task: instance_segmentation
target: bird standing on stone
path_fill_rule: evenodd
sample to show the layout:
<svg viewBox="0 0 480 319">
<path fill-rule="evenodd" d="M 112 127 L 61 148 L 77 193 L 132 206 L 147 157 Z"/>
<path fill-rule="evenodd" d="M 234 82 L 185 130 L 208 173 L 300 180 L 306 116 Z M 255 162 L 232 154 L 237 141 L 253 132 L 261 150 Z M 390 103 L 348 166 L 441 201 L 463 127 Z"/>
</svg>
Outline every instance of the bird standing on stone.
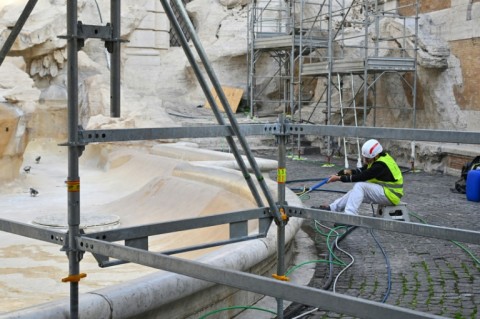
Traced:
<svg viewBox="0 0 480 319">
<path fill-rule="evenodd" d="M 30 196 L 35 197 L 37 194 L 38 196 L 38 191 L 36 189 L 32 188 L 30 188 Z"/>
<path fill-rule="evenodd" d="M 23 168 L 26 173 L 29 173 L 31 169 L 31 166 L 26 166 Z"/>
<path fill-rule="evenodd" d="M 39 156 L 35 158 L 36 163 L 38 164 L 40 162 L 41 156 Z"/>
</svg>

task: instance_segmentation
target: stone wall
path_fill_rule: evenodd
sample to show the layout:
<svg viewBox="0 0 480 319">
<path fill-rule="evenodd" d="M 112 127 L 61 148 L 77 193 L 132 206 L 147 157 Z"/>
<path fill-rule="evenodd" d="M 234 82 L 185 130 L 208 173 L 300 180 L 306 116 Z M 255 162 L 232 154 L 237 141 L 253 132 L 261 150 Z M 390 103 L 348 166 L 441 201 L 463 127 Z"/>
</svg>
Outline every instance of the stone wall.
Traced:
<svg viewBox="0 0 480 319">
<path fill-rule="evenodd" d="M 420 14 L 425 13 L 451 8 L 451 0 L 419 0 L 419 7 L 418 9 Z M 415 0 L 398 0 L 399 13 L 405 16 L 415 15 L 416 8 L 414 4 L 415 4 Z"/>
<path fill-rule="evenodd" d="M 170 24 L 168 19 L 159 0 L 149 0 L 145 4 L 146 13 L 144 17 L 137 28 L 132 31 L 129 41 L 125 46 L 125 52 L 130 63 L 138 64 L 142 65 L 147 64 L 158 64 L 160 52 L 169 48 L 170 34 L 169 32 Z"/>
<path fill-rule="evenodd" d="M 11 180 L 16 177 L 22 163 L 22 152 L 15 151 L 14 144 L 20 141 L 16 138 L 22 130 L 21 119 L 19 115 L 13 109 L 0 106 L 0 152 L 3 156 L 0 157 L 0 167 L 2 168 L 0 171 L 0 180 Z M 27 135 L 24 135 L 25 136 L 19 140 L 23 143 Z"/>
<path fill-rule="evenodd" d="M 471 131 L 478 130 L 480 121 L 480 92 L 478 89 L 480 86 L 479 80 L 477 75 L 480 68 L 480 63 L 477 58 L 480 47 L 480 1 L 476 0 L 451 0 L 451 7 L 447 10 L 441 10 L 433 11 L 428 14 L 431 19 L 431 25 L 432 35 L 447 41 L 453 57 L 458 60 L 459 72 L 452 78 L 458 83 L 452 83 L 455 100 L 455 104 L 461 111 L 462 116 L 465 118 L 465 129 Z"/>
<path fill-rule="evenodd" d="M 480 52 L 480 37 L 476 38 L 456 40 L 457 41 L 450 41 L 451 52 L 460 60 L 463 78 L 463 85 L 454 85 L 454 91 L 456 100 L 460 108 L 464 110 L 480 111 L 480 77 L 477 75 L 480 74 L 480 61 L 478 57 Z"/>
<path fill-rule="evenodd" d="M 480 69 L 480 63 L 476 57 L 480 51 L 480 0 L 421 0 L 419 4 L 419 9 L 421 28 L 427 30 L 431 38 L 446 42 L 451 54 L 448 65 L 444 70 L 450 70 L 449 76 L 443 79 L 450 83 L 443 88 L 447 90 L 453 89 L 454 102 L 449 108 L 457 108 L 464 119 L 464 130 L 477 130 L 480 119 L 480 81 L 477 75 Z M 426 98 L 432 95 L 428 94 L 434 87 L 430 79 L 428 82 L 422 81 L 417 82 L 417 106 L 420 111 L 424 109 Z M 390 2 L 398 5 L 400 14 L 411 15 L 415 13 L 414 0 L 399 0 Z M 434 99 L 441 103 L 442 95 Z M 431 69 L 426 75 L 432 76 Z M 423 71 L 419 70 L 420 78 Z M 434 78 L 439 74 L 435 71 Z M 407 96 L 410 102 L 412 97 Z"/>
</svg>

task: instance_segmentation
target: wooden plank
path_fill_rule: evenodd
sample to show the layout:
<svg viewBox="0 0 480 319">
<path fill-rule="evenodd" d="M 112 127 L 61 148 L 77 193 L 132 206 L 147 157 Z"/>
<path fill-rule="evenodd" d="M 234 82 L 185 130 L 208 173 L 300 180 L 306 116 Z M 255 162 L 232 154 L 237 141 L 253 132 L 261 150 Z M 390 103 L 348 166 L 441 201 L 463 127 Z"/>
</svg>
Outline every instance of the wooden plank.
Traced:
<svg viewBox="0 0 480 319">
<path fill-rule="evenodd" d="M 237 110 L 239 106 L 243 93 L 243 89 L 225 86 L 222 86 L 222 89 L 233 112 L 236 113 Z M 220 111 L 225 112 L 222 103 L 221 103 L 217 93 L 213 87 L 212 86 L 211 92 L 214 98 L 215 102 L 219 108 Z M 205 107 L 211 109 L 211 107 L 207 100 L 205 103 Z"/>
</svg>

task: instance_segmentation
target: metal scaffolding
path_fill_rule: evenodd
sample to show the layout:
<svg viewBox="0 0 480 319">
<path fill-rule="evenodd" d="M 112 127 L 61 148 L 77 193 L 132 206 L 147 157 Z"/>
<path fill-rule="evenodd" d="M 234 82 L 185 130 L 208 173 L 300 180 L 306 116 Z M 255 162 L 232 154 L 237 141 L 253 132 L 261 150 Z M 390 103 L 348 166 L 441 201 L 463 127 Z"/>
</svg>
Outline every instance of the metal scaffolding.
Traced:
<svg viewBox="0 0 480 319">
<path fill-rule="evenodd" d="M 120 57 L 121 40 L 119 36 L 120 22 L 120 0 L 111 0 L 111 23 L 104 26 L 84 26 L 77 18 L 77 0 L 69 0 L 67 4 L 67 34 L 65 38 L 68 44 L 68 141 L 62 145 L 68 148 L 68 170 L 67 185 L 68 207 L 68 232 L 63 232 L 8 220 L 0 219 L 0 230 L 59 245 L 66 251 L 69 261 L 69 275 L 63 280 L 70 283 L 70 319 L 79 318 L 79 281 L 85 276 L 80 271 L 80 262 L 85 252 L 91 252 L 102 267 L 113 266 L 128 261 L 228 286 L 276 297 L 278 306 L 278 318 L 283 318 L 283 299 L 289 300 L 359 317 L 378 318 L 439 318 L 438 316 L 366 300 L 359 299 L 250 274 L 217 267 L 169 256 L 180 252 L 265 237 L 273 220 L 277 226 L 278 240 L 278 255 L 277 276 L 283 276 L 285 272 L 285 228 L 289 217 L 314 219 L 430 237 L 479 244 L 480 232 L 388 220 L 362 216 L 353 216 L 291 206 L 285 200 L 285 181 L 281 179 L 285 172 L 285 139 L 294 134 L 368 137 L 405 140 L 456 142 L 475 144 L 480 144 L 480 133 L 426 130 L 293 124 L 281 116 L 275 124 L 238 125 L 185 10 L 180 0 L 173 0 L 181 15 L 176 17 L 168 0 L 160 0 L 190 62 L 207 99 L 219 123 L 215 126 L 102 130 L 85 130 L 78 126 L 78 52 L 87 37 L 103 39 L 113 58 Z M 83 234 L 79 227 L 81 210 L 80 197 L 79 157 L 90 143 L 209 137 L 213 136 L 225 137 L 256 200 L 258 207 L 254 209 L 185 220 L 151 224 Z M 148 251 L 148 237 L 159 234 L 225 224 L 230 226 L 230 238 L 220 242 L 204 244 L 161 253 Z M 327 47 L 320 29 L 316 35 L 309 38 L 310 31 L 304 31 L 304 21 L 312 26 L 320 25 L 316 15 L 296 24 L 288 17 L 285 29 L 278 28 L 276 32 L 285 31 L 290 42 L 280 51 L 275 41 L 274 55 L 287 61 L 291 67 L 302 60 L 304 53 Z M 244 135 L 275 135 L 278 143 L 278 200 L 273 200 L 245 139 Z M 179 23 L 180 18 L 186 26 L 195 48 L 228 116 L 229 124 L 225 123 Z M 112 63 L 112 95 L 111 116 L 120 116 L 119 87 L 120 63 Z M 1 51 L 7 53 L 37 0 L 29 0 L 22 17 L 11 33 L 12 41 L 7 41 Z M 236 137 L 254 172 L 258 184 L 254 184 L 233 138 Z M 284 78 L 290 90 L 301 79 L 302 73 L 298 72 L 295 76 L 290 74 Z M 249 234 L 247 224 L 249 220 L 259 220 L 258 234 Z M 255 185 L 259 185 L 268 204 L 263 204 Z M 288 102 L 291 108 L 293 102 L 302 100 L 293 98 L 293 91 L 289 91 Z M 279 10 L 274 13 L 283 17 L 284 11 Z M 258 47 L 251 52 L 258 58 Z M 124 240 L 126 245 L 113 243 Z M 288 12 L 294 12 L 292 5 Z M 262 16 L 264 9 L 257 13 Z M 329 78 L 333 74 L 330 67 Z"/>
<path fill-rule="evenodd" d="M 416 66 L 418 23 L 418 0 L 414 0 L 400 9 L 395 3 L 382 0 L 329 0 L 307 1 L 303 0 L 281 1 L 258 0 L 253 2 L 249 16 L 248 60 L 249 68 L 248 84 L 251 116 L 259 115 L 262 108 L 269 112 L 291 114 L 292 119 L 299 122 L 350 125 L 377 126 L 377 110 L 401 107 L 388 103 L 388 95 L 397 94 L 384 89 L 382 100 L 378 99 L 378 85 L 384 77 L 397 77 L 406 88 L 411 99 L 411 105 L 401 105 L 402 110 L 411 113 L 412 128 L 416 128 Z M 407 9 L 415 14 L 411 16 L 400 15 Z M 301 109 L 309 105 L 308 114 Z M 325 114 L 319 117 L 319 111 Z"/>
<path fill-rule="evenodd" d="M 412 1 L 409 6 L 413 6 L 416 14 L 412 16 L 403 16 L 398 13 L 399 8 L 385 8 L 385 1 L 375 0 L 353 0 L 350 6 L 342 6 L 334 9 L 330 1 L 329 6 L 330 10 L 328 21 L 335 21 L 335 17 L 341 17 L 337 27 L 332 26 L 328 52 L 323 61 L 303 65 L 302 74 L 306 76 L 316 76 L 326 78 L 328 89 L 323 101 L 318 101 L 326 105 L 327 123 L 332 123 L 332 112 L 340 112 L 340 109 L 358 111 L 362 113 L 363 125 L 367 125 L 367 115 L 373 110 L 372 126 L 376 126 L 376 118 L 375 114 L 378 108 L 385 108 L 394 107 L 385 104 L 379 105 L 377 99 L 377 84 L 384 75 L 398 76 L 410 87 L 412 94 L 412 128 L 415 128 L 416 96 L 416 66 L 418 22 L 418 1 Z M 389 24 L 397 28 L 395 31 L 385 32 Z M 411 75 L 412 80 L 406 80 L 407 74 Z M 363 18 L 357 15 L 363 12 Z M 387 95 L 392 93 L 383 92 Z M 345 4 L 345 0 L 340 3 Z"/>
<path fill-rule="evenodd" d="M 280 108 L 282 113 L 291 114 L 297 111 L 301 113 L 301 104 L 306 101 L 302 87 L 302 66 L 305 61 L 312 61 L 319 50 L 328 48 L 329 44 L 328 35 L 328 27 L 321 15 L 326 3 L 319 3 L 300 1 L 277 1 L 259 0 L 254 2 L 249 11 L 248 58 L 249 73 L 248 80 L 248 87 L 251 116 L 256 115 L 261 105 L 268 109 L 275 108 Z M 271 64 L 271 68 L 264 69 L 265 64 Z"/>
</svg>

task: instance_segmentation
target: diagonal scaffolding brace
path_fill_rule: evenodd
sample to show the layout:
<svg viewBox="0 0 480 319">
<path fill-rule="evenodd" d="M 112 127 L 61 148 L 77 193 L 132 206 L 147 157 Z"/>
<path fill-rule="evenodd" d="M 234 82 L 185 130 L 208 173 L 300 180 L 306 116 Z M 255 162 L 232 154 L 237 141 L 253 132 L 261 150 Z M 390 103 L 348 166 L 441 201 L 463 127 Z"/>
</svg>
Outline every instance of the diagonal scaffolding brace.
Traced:
<svg viewBox="0 0 480 319">
<path fill-rule="evenodd" d="M 23 27 L 28 18 L 35 7 L 38 0 L 29 0 L 20 16 L 0 51 L 0 67 L 14 43 L 16 39 Z"/>
<path fill-rule="evenodd" d="M 245 138 L 240 130 L 237 122 L 228 101 L 214 72 L 207 57 L 206 53 L 199 39 L 184 7 L 183 3 L 179 0 L 173 0 L 181 18 L 186 26 L 192 41 L 210 80 L 217 94 L 230 122 L 233 133 L 237 137 L 264 194 L 277 224 L 282 224 L 283 221 L 257 164 Z M 192 67 L 206 97 L 211 106 L 217 120 L 221 126 L 225 124 L 218 107 L 212 94 L 208 89 L 206 81 L 201 73 L 198 65 L 194 58 L 189 45 L 169 2 L 165 0 L 160 0 L 161 3 L 180 40 L 183 49 Z M 248 183 L 253 186 L 250 182 L 250 178 L 246 172 L 246 167 L 236 145 L 231 137 L 226 138 L 239 165 Z M 259 206 L 263 206 L 260 199 L 257 197 L 255 187 L 251 187 L 252 192 L 256 197 Z"/>
</svg>

